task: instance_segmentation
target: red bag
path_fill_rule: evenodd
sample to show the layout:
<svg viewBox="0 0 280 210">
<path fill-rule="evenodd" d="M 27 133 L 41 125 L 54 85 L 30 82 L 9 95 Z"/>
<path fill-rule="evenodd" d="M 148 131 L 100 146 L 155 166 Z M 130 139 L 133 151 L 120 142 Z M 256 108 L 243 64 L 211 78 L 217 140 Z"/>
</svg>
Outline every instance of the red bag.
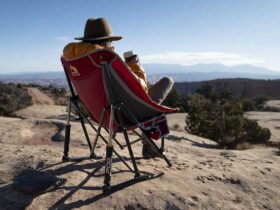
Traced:
<svg viewBox="0 0 280 210">
<path fill-rule="evenodd" d="M 169 134 L 169 130 L 166 117 L 165 114 L 162 114 L 162 115 L 152 118 L 144 122 L 140 123 L 140 127 L 141 129 L 145 134 L 147 136 L 152 139 L 157 140 L 166 135 Z"/>
</svg>

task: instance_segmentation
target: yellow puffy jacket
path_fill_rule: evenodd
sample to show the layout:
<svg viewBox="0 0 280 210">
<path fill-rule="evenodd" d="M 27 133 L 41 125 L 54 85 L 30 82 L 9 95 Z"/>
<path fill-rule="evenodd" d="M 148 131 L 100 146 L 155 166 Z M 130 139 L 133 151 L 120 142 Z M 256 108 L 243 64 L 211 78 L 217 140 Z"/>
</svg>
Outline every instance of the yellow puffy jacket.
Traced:
<svg viewBox="0 0 280 210">
<path fill-rule="evenodd" d="M 85 42 L 80 42 L 78 43 L 70 43 L 64 47 L 63 54 L 64 58 L 69 59 L 79 57 L 88 53 L 95 50 L 107 48 L 105 47 L 97 44 L 83 43 Z M 140 64 L 136 63 L 134 64 L 128 64 L 128 65 L 131 70 L 136 76 L 136 77 L 146 92 L 148 91 L 147 84 L 147 78 L 144 69 Z"/>
</svg>

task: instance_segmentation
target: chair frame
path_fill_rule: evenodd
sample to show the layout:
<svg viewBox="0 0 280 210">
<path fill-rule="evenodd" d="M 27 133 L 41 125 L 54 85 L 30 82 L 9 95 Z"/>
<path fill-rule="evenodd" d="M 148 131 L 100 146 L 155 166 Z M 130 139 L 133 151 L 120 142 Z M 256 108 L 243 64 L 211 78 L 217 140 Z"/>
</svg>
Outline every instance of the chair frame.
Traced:
<svg viewBox="0 0 280 210">
<path fill-rule="evenodd" d="M 63 65 L 67 81 L 71 94 L 68 105 L 68 110 L 67 119 L 65 127 L 65 133 L 64 150 L 62 159 L 64 162 L 69 161 L 78 161 L 88 159 L 101 159 L 95 153 L 95 149 L 99 136 L 107 146 L 106 147 L 105 169 L 104 180 L 103 193 L 111 189 L 112 161 L 112 157 L 114 153 L 133 174 L 136 181 L 141 181 L 148 178 L 148 177 L 141 175 L 136 163 L 133 151 L 131 145 L 136 142 L 142 140 L 149 144 L 166 162 L 169 168 L 172 165 L 169 159 L 165 156 L 164 151 L 164 137 L 161 138 L 161 147 L 159 148 L 155 142 L 147 137 L 144 133 L 139 134 L 135 129 L 131 131 L 136 134 L 140 138 L 131 143 L 129 140 L 129 137 L 127 133 L 127 128 L 124 122 L 124 113 L 134 116 L 125 107 L 125 102 L 116 102 L 112 94 L 113 102 L 109 102 L 109 107 L 104 107 L 101 116 L 101 120 L 97 128 L 93 124 L 81 110 L 78 104 L 79 96 L 75 92 L 67 72 L 67 68 Z M 72 107 L 74 108 L 78 114 L 79 120 L 88 145 L 90 151 L 90 155 L 86 157 L 82 157 L 70 158 L 69 155 L 70 133 L 71 131 L 71 119 L 70 121 Z M 116 131 L 113 130 L 113 122 L 115 118 L 115 114 L 117 114 L 120 124 L 121 129 L 117 131 L 119 133 L 123 133 L 126 145 L 122 145 L 115 137 L 116 135 Z M 113 141 L 122 149 L 127 146 L 133 168 L 128 164 L 120 154 L 115 151 Z M 110 71 L 107 62 L 101 62 L 103 74 L 110 82 Z M 87 129 L 85 125 L 85 122 L 89 124 L 91 128 L 95 131 L 96 135 L 92 145 L 91 143 Z M 103 127 L 103 123 L 105 115 L 110 109 L 110 113 L 109 130 Z M 107 141 L 101 134 L 102 126 L 109 135 Z M 109 92 L 111 87 L 109 82 L 106 82 L 107 87 Z"/>
</svg>

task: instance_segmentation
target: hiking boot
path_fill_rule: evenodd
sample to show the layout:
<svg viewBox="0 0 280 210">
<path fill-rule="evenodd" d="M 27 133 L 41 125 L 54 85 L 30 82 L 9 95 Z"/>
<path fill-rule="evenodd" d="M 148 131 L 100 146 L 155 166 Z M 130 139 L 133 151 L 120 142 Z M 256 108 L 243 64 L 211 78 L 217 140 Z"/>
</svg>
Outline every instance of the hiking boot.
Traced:
<svg viewBox="0 0 280 210">
<path fill-rule="evenodd" d="M 150 145 L 146 143 L 143 142 L 142 153 L 143 158 L 145 159 L 149 159 L 157 157 L 161 157 L 160 156 L 156 150 Z"/>
</svg>

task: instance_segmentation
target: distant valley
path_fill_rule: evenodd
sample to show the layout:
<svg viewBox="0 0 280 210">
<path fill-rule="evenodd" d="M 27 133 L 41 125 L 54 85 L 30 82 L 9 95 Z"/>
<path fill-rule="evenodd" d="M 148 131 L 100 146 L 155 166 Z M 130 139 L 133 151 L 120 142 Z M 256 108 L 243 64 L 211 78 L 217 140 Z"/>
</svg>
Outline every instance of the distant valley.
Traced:
<svg viewBox="0 0 280 210">
<path fill-rule="evenodd" d="M 67 83 L 66 78 L 64 72 L 60 71 L 56 71 L 58 72 L 40 72 L 28 73 L 8 74 L 0 74 L 0 82 L 7 83 L 17 83 L 30 84 L 34 84 L 42 86 L 51 86 L 49 85 L 56 87 L 67 87 Z"/>
<path fill-rule="evenodd" d="M 280 79 L 280 72 L 270 70 L 270 69 L 248 65 L 242 65 L 229 67 L 221 64 L 200 64 L 189 66 L 184 66 L 176 64 L 143 64 L 145 69 L 150 83 L 154 83 L 164 76 L 169 76 L 173 78 L 175 82 L 175 88 L 183 95 L 193 92 L 203 84 L 208 83 L 210 79 L 210 83 L 214 85 L 217 88 L 228 88 L 238 95 L 243 96 L 255 95 L 254 92 L 258 95 L 264 95 L 268 94 L 269 96 L 278 97 L 278 94 L 276 90 L 280 88 L 280 83 L 278 79 Z M 67 82 L 63 71 L 58 71 L 56 72 L 43 72 L 29 73 L 7 74 L 0 74 L 0 81 L 6 83 L 24 83 L 35 84 L 43 86 L 67 87 Z M 267 80 L 274 80 L 272 81 L 265 81 Z M 208 81 L 208 82 L 201 82 L 203 81 Z"/>
</svg>

